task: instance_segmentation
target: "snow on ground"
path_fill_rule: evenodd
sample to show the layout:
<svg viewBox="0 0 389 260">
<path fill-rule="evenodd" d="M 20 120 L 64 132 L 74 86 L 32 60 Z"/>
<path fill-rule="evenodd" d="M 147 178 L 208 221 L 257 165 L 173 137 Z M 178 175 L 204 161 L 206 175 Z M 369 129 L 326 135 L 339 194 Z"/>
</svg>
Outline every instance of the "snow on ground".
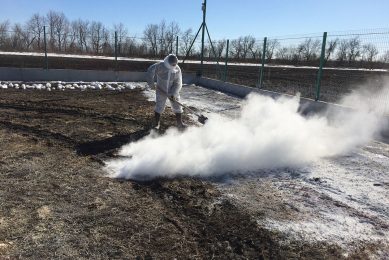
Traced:
<svg viewBox="0 0 389 260">
<path fill-rule="evenodd" d="M 215 181 L 220 190 L 228 197 L 257 217 L 258 224 L 280 232 L 290 239 L 304 240 L 312 242 L 323 241 L 340 246 L 347 252 L 363 244 L 382 244 L 382 248 L 389 250 L 389 145 L 381 142 L 372 141 L 369 145 L 360 148 L 348 155 L 334 158 L 326 158 L 300 169 L 283 169 L 254 172 L 248 175 L 231 177 L 227 180 Z M 241 99 L 214 91 L 195 86 L 183 87 L 182 96 L 183 102 L 190 106 L 198 108 L 206 113 L 215 113 L 219 111 L 228 117 L 234 118 L 239 114 Z M 387 257 L 389 253 L 382 251 L 380 257 Z"/>
<path fill-rule="evenodd" d="M 137 88 L 144 88 L 146 83 L 130 82 L 85 82 L 81 81 L 75 82 L 64 82 L 60 81 L 42 82 L 28 82 L 6 81 L 0 82 L 0 89 L 11 89 L 11 88 L 23 90 L 42 90 L 47 91 L 58 90 L 62 91 L 69 90 L 78 90 L 82 91 L 89 90 L 105 90 L 118 91 L 129 90 Z"/>
<path fill-rule="evenodd" d="M 92 59 L 115 60 L 115 57 L 106 56 L 88 55 L 67 54 L 57 53 L 48 53 L 48 57 L 58 57 L 75 58 Z M 353 71 L 357 71 L 388 72 L 388 69 L 378 69 L 356 68 L 343 68 L 329 67 L 325 67 L 324 70 L 338 70 Z M 265 67 L 283 68 L 302 69 L 313 69 L 317 70 L 319 68 L 315 66 L 305 66 L 283 65 L 275 65 L 265 64 Z M 0 55 L 14 55 L 33 56 L 37 56 L 42 57 L 46 55 L 44 53 L 30 52 L 1 52 L 0 50 Z M 156 62 L 161 61 L 156 59 L 136 58 L 118 57 L 118 60 L 127 61 L 139 61 Z M 229 65 L 242 66 L 252 66 L 256 67 L 260 64 L 252 63 L 242 63 L 230 62 Z M 200 61 L 192 60 L 186 60 L 185 63 L 200 64 Z M 205 64 L 217 64 L 217 62 L 209 61 L 204 61 Z M 221 62 L 218 63 L 221 64 Z"/>
</svg>

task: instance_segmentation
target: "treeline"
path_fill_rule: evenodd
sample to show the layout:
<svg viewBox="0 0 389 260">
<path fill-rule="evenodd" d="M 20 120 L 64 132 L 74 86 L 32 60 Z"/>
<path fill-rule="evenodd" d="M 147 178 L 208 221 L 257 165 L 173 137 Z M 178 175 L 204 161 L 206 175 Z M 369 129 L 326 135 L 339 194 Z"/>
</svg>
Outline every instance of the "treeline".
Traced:
<svg viewBox="0 0 389 260">
<path fill-rule="evenodd" d="M 326 46 L 324 59 L 326 63 L 330 63 L 333 65 L 343 66 L 341 65 L 354 66 L 365 65 L 372 66 L 374 62 L 378 64 L 389 63 L 389 49 L 381 53 L 375 45 L 371 43 L 362 44 L 361 38 L 357 36 L 350 38 L 335 38 L 326 41 Z M 265 53 L 266 62 L 271 63 L 285 64 L 316 65 L 320 58 L 322 45 L 322 39 L 316 39 L 313 37 L 309 38 L 302 38 L 299 44 L 282 45 L 278 39 L 270 39 L 267 41 Z M 263 43 L 257 41 L 253 36 L 245 36 L 231 41 L 230 54 L 233 59 L 237 60 L 251 60 L 260 59 L 263 51 Z"/>
<path fill-rule="evenodd" d="M 104 55 L 111 56 L 115 54 L 115 34 L 116 32 L 117 50 L 118 56 L 135 57 L 162 57 L 169 53 L 175 53 L 178 46 L 178 55 L 182 57 L 188 53 L 190 58 L 198 58 L 200 54 L 200 38 L 188 52 L 195 35 L 191 28 L 184 30 L 175 22 L 169 22 L 163 21 L 158 24 L 148 24 L 141 35 L 137 37 L 131 35 L 128 30 L 122 23 L 116 24 L 110 28 L 98 21 L 90 21 L 81 19 L 70 21 L 62 12 L 50 11 L 45 15 L 35 14 L 23 24 L 16 23 L 12 24 L 8 21 L 0 22 L 0 51 L 21 51 L 42 52 L 44 48 L 44 25 L 46 29 L 46 40 L 48 52 L 82 54 Z M 327 40 L 325 56 L 325 61 L 333 66 L 360 66 L 381 67 L 389 62 L 389 50 L 379 50 L 373 43 L 363 43 L 358 36 L 350 38 L 344 36 Z M 269 39 L 266 46 L 265 57 L 268 63 L 304 65 L 317 65 L 321 51 L 321 37 L 301 38 L 297 44 L 291 44 L 281 39 Z M 249 35 L 230 40 L 229 56 L 233 61 L 259 62 L 263 52 L 263 42 Z M 204 54 L 207 59 L 223 59 L 226 51 L 226 39 L 211 42 L 206 41 Z"/>
<path fill-rule="evenodd" d="M 187 52 L 194 37 L 192 29 L 182 30 L 176 22 L 167 23 L 165 20 L 158 24 L 148 24 L 141 35 L 136 37 L 129 34 L 128 30 L 122 23 L 116 24 L 110 28 L 98 21 L 90 21 L 81 19 L 70 21 L 63 12 L 49 11 L 46 15 L 34 14 L 23 24 L 18 23 L 12 24 L 8 21 L 0 21 L 0 51 L 25 51 L 40 52 L 44 51 L 44 27 L 46 27 L 46 40 L 48 52 L 83 54 L 106 55 L 113 55 L 115 51 L 115 31 L 117 36 L 117 51 L 120 56 L 141 57 L 163 56 L 176 51 L 176 41 L 178 35 L 178 49 L 180 56 Z M 198 55 L 198 41 L 190 53 L 191 57 Z"/>
</svg>

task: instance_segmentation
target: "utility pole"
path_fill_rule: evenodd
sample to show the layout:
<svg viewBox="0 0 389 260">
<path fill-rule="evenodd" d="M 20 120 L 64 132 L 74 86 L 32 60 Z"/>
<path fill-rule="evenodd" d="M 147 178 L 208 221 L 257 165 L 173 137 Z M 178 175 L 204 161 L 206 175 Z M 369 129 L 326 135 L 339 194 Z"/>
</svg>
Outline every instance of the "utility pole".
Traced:
<svg viewBox="0 0 389 260">
<path fill-rule="evenodd" d="M 203 18 L 202 22 L 194 38 L 191 43 L 189 48 L 182 62 L 183 63 L 185 63 L 185 60 L 188 58 L 192 48 L 196 40 L 199 35 L 200 31 L 202 32 L 201 43 L 201 62 L 200 69 L 197 73 L 198 76 L 202 76 L 203 70 L 204 57 L 205 39 L 205 32 L 207 32 L 207 35 L 215 57 L 217 58 L 216 62 L 219 70 L 219 58 L 215 51 L 215 49 L 212 42 L 208 28 L 206 24 L 206 16 L 207 0 L 203 0 L 202 6 Z"/>
</svg>

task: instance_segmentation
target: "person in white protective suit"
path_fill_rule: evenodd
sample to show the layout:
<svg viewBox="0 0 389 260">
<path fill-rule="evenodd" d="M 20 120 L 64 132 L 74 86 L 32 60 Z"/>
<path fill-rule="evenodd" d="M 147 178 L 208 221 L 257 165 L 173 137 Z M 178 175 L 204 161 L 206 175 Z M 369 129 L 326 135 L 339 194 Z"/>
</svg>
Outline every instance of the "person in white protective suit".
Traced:
<svg viewBox="0 0 389 260">
<path fill-rule="evenodd" d="M 147 71 L 147 82 L 150 88 L 156 88 L 156 94 L 155 117 L 154 128 L 159 129 L 160 123 L 160 118 L 165 108 L 166 100 L 169 99 L 171 104 L 172 109 L 176 116 L 177 127 L 181 129 L 185 128 L 187 126 L 182 122 L 182 118 L 183 108 L 174 100 L 180 101 L 180 91 L 182 87 L 182 75 L 180 67 L 177 65 L 178 61 L 177 57 L 173 54 L 170 54 L 161 62 L 156 63 L 150 66 Z M 155 77 L 157 81 L 155 84 Z"/>
</svg>

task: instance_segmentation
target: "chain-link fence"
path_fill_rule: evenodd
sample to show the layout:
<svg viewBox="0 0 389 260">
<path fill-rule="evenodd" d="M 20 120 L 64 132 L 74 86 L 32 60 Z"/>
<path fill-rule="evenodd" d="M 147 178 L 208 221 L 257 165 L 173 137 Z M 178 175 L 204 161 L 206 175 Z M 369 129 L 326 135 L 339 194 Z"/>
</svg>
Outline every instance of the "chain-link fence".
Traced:
<svg viewBox="0 0 389 260">
<path fill-rule="evenodd" d="M 304 97 L 324 101 L 337 102 L 344 95 L 356 89 L 368 90 L 374 94 L 389 84 L 389 29 L 374 29 L 361 31 L 335 32 L 301 35 L 295 35 L 283 37 L 265 37 L 259 40 L 251 37 L 243 37 L 232 40 L 232 47 L 229 51 L 229 61 L 226 73 L 223 68 L 223 75 L 227 74 L 226 80 L 231 82 L 283 93 L 292 94 L 300 93 Z M 374 102 L 382 104 L 389 107 L 389 97 L 386 95 L 376 96 Z"/>
</svg>

